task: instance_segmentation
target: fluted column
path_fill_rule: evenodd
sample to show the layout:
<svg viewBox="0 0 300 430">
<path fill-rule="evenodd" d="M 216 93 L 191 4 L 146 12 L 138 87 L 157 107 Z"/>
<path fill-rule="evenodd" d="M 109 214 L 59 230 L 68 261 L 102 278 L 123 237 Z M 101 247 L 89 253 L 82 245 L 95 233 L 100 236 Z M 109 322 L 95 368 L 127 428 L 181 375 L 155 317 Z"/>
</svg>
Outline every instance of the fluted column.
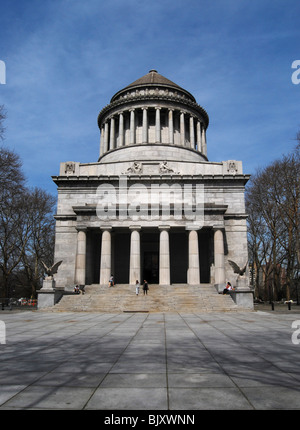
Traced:
<svg viewBox="0 0 300 430">
<path fill-rule="evenodd" d="M 169 226 L 159 226 L 160 232 L 160 236 L 159 259 L 159 284 L 162 285 L 170 285 L 170 259 L 169 236 Z"/>
<path fill-rule="evenodd" d="M 183 147 L 185 144 L 185 126 L 184 113 L 182 110 L 180 113 L 180 143 Z"/>
<path fill-rule="evenodd" d="M 147 143 L 148 141 L 148 115 L 147 108 L 143 108 L 143 115 L 142 132 L 142 143 Z"/>
<path fill-rule="evenodd" d="M 206 157 L 207 153 L 206 138 L 206 131 L 204 125 L 202 125 L 202 152 Z"/>
<path fill-rule="evenodd" d="M 135 111 L 136 110 L 132 109 L 130 111 L 130 144 L 134 144 L 135 142 Z"/>
<path fill-rule="evenodd" d="M 115 118 L 113 117 L 111 117 L 110 124 L 110 150 L 115 148 Z"/>
<path fill-rule="evenodd" d="M 124 116 L 122 112 L 119 115 L 119 138 L 118 147 L 122 147 L 124 144 Z"/>
<path fill-rule="evenodd" d="M 198 236 L 198 232 L 195 230 L 193 230 L 189 232 L 189 242 L 188 246 L 189 252 L 188 260 L 189 264 L 188 269 L 188 274 L 187 278 L 188 284 L 193 285 L 199 285 L 200 283 L 200 274 L 199 255 Z"/>
<path fill-rule="evenodd" d="M 197 150 L 200 152 L 202 152 L 202 141 L 201 128 L 201 124 L 199 120 L 197 120 Z"/>
<path fill-rule="evenodd" d="M 104 126 L 102 126 L 101 129 L 100 145 L 100 158 L 103 155 L 104 151 Z"/>
<path fill-rule="evenodd" d="M 169 118 L 168 124 L 169 130 L 169 143 L 173 144 L 174 142 L 174 131 L 173 114 L 173 110 L 175 109 L 169 109 L 169 114 L 168 112 Z"/>
<path fill-rule="evenodd" d="M 226 280 L 225 277 L 225 272 L 224 249 L 224 241 L 223 232 L 222 230 L 217 228 L 214 232 L 214 254 L 215 276 L 215 285 L 218 286 L 219 293 L 224 288 Z"/>
<path fill-rule="evenodd" d="M 194 124 L 194 120 L 193 116 L 190 116 L 190 147 L 193 149 L 195 149 L 195 139 Z"/>
<path fill-rule="evenodd" d="M 109 126 L 108 122 L 105 122 L 104 129 L 104 149 L 103 153 L 106 153 L 108 150 L 108 146 L 109 140 L 108 142 L 109 134 Z"/>
<path fill-rule="evenodd" d="M 111 227 L 105 227 L 104 229 L 103 227 L 102 238 L 101 252 L 100 267 L 100 284 L 103 285 L 108 285 L 109 279 L 111 275 Z"/>
<path fill-rule="evenodd" d="M 135 284 L 137 279 L 140 283 L 142 280 L 140 279 L 141 273 L 141 266 L 140 262 L 141 258 L 140 253 L 140 233 L 141 227 L 139 226 L 131 226 L 130 229 L 131 229 L 130 252 L 130 260 L 129 279 L 129 283 L 131 284 Z"/>
<path fill-rule="evenodd" d="M 160 111 L 161 107 L 156 107 L 156 111 L 155 128 L 155 137 L 156 143 L 160 143 L 161 141 L 161 128 Z"/>
<path fill-rule="evenodd" d="M 86 228 L 84 227 L 77 227 L 77 248 L 76 252 L 75 275 L 75 284 L 81 285 L 85 285 L 86 271 Z"/>
</svg>

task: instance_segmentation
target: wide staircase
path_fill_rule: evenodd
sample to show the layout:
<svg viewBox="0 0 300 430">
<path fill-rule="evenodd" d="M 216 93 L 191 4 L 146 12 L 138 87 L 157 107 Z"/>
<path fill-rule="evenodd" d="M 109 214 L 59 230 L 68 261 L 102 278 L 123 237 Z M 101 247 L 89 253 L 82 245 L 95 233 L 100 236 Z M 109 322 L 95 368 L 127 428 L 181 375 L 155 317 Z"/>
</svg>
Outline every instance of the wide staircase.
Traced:
<svg viewBox="0 0 300 430">
<path fill-rule="evenodd" d="M 196 286 L 192 286 L 181 284 L 167 286 L 149 285 L 148 295 L 144 295 L 141 286 L 139 295 L 136 295 L 135 286 L 126 284 L 120 284 L 113 287 L 109 287 L 97 285 L 85 286 L 85 294 L 74 294 L 64 295 L 60 301 L 54 306 L 48 309 L 49 311 L 88 312 L 105 312 L 109 313 L 122 312 L 174 312 L 189 313 L 212 312 L 230 312 L 244 310 L 237 306 L 229 295 L 218 294 L 214 286 L 207 284 Z"/>
</svg>

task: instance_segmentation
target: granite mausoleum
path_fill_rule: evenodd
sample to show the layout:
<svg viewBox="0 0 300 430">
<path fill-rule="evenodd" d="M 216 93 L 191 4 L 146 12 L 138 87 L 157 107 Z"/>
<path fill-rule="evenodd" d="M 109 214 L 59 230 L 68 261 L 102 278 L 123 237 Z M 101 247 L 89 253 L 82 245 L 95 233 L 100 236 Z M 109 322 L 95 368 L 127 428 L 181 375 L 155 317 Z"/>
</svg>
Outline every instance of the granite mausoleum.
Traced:
<svg viewBox="0 0 300 430">
<path fill-rule="evenodd" d="M 208 161 L 206 133 L 209 123 L 208 114 L 196 101 L 192 94 L 152 69 L 150 72 L 115 94 L 108 105 L 101 110 L 98 116 L 98 124 L 100 132 L 100 156 L 97 162 L 83 163 L 76 161 L 61 162 L 59 175 L 52 178 L 58 188 L 58 202 L 56 218 L 56 232 L 55 261 L 63 260 L 55 279 L 57 288 L 72 288 L 75 284 L 108 286 L 109 277 L 112 273 L 117 284 L 135 284 L 136 279 L 163 287 L 179 284 L 201 287 L 205 284 L 222 292 L 227 280 L 245 292 L 248 288 L 247 277 L 237 286 L 237 277 L 228 261 L 232 260 L 242 267 L 248 261 L 246 217 L 244 199 L 244 188 L 250 176 L 243 173 L 241 161 L 231 160 L 220 162 Z"/>
</svg>

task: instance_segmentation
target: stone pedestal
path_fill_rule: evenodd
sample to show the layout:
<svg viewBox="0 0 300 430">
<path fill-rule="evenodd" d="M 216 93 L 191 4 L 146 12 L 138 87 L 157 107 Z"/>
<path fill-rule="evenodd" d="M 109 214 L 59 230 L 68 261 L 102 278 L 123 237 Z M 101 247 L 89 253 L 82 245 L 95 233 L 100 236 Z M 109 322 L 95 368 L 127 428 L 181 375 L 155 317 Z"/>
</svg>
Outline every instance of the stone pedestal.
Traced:
<svg viewBox="0 0 300 430">
<path fill-rule="evenodd" d="M 236 282 L 236 289 L 239 290 L 250 290 L 249 285 L 249 281 L 247 277 L 245 276 L 239 276 Z"/>
<path fill-rule="evenodd" d="M 239 306 L 243 308 L 252 309 L 254 309 L 254 301 L 253 290 L 252 292 L 249 288 L 246 290 L 241 290 L 243 289 L 232 291 L 230 291 L 230 294 L 235 303 Z"/>
<path fill-rule="evenodd" d="M 55 285 L 55 281 L 52 277 L 48 277 L 44 279 L 42 289 L 38 291 L 38 306 L 37 304 L 38 309 L 48 308 L 53 306 L 59 301 L 63 294 L 64 288 L 56 288 Z"/>
</svg>

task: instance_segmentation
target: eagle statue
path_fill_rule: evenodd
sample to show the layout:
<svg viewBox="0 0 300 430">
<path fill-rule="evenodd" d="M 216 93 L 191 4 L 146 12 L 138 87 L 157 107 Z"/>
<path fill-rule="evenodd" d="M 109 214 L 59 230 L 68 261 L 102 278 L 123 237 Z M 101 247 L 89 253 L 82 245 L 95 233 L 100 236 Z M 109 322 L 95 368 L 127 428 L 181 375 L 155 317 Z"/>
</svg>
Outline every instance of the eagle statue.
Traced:
<svg viewBox="0 0 300 430">
<path fill-rule="evenodd" d="M 245 274 L 248 262 L 248 260 L 244 267 L 240 268 L 236 263 L 231 260 L 228 260 L 229 263 L 233 269 L 234 273 L 238 274 L 239 276 L 243 276 Z"/>
<path fill-rule="evenodd" d="M 58 262 L 49 267 L 42 261 L 41 261 L 44 267 L 45 271 L 45 272 L 47 275 L 48 276 L 52 276 L 57 273 L 58 269 L 58 268 L 62 262 L 62 260 Z"/>
</svg>

